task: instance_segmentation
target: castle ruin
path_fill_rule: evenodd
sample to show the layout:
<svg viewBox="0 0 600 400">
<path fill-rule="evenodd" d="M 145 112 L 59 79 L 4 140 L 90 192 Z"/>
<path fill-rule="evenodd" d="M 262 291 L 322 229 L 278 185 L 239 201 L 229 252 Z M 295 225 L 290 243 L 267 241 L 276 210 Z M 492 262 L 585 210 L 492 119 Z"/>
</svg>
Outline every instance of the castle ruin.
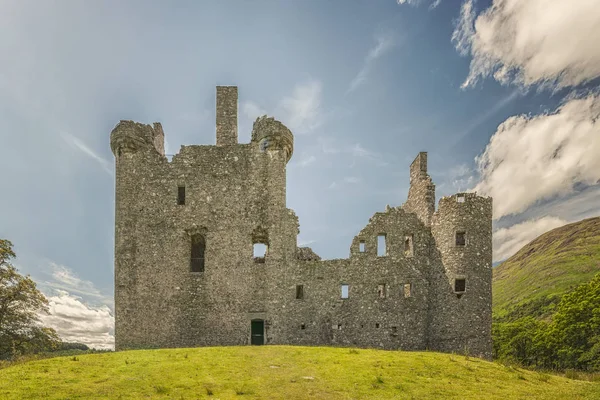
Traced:
<svg viewBox="0 0 600 400">
<path fill-rule="evenodd" d="M 293 134 L 281 122 L 264 116 L 254 122 L 250 143 L 237 143 L 237 87 L 218 86 L 216 98 L 216 145 L 186 145 L 169 161 L 164 152 L 164 134 L 160 124 L 147 125 L 121 120 L 111 133 L 110 143 L 116 162 L 115 262 L 115 323 L 116 349 L 263 344 L 325 345 L 461 352 L 491 358 L 492 199 L 465 192 L 442 198 L 435 210 L 435 187 L 427 171 L 427 153 L 420 153 L 410 166 L 410 187 L 406 203 L 374 214 L 350 244 L 349 259 L 323 260 L 308 247 L 297 247 L 299 221 L 293 210 L 286 207 L 286 165 L 293 153 Z M 261 245 L 266 249 L 264 255 L 255 255 L 255 248 Z"/>
</svg>

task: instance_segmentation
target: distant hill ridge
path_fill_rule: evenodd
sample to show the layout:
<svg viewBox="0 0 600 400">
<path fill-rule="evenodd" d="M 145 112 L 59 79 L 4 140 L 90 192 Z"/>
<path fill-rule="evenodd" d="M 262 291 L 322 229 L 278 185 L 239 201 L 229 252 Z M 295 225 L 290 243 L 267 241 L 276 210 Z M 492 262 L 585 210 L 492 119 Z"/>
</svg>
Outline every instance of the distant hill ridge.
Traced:
<svg viewBox="0 0 600 400">
<path fill-rule="evenodd" d="M 528 244 L 493 270 L 493 311 L 495 317 L 504 317 L 516 311 L 531 310 L 550 310 L 553 304 L 557 302 L 564 293 L 583 283 L 590 281 L 594 275 L 600 271 L 600 217 L 594 217 L 560 227 L 545 233 Z M 544 315 L 533 315 L 540 317 Z"/>
</svg>

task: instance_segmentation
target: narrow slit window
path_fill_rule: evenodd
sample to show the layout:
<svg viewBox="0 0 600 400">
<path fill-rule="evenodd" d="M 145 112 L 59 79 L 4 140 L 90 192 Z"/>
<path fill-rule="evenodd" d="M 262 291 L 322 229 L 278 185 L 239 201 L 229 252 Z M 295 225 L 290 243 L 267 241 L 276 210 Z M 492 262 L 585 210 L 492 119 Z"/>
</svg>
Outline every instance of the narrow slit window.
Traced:
<svg viewBox="0 0 600 400">
<path fill-rule="evenodd" d="M 466 290 L 466 279 L 462 278 L 458 278 L 460 279 L 455 279 L 454 284 L 454 292 L 457 293 L 464 293 Z"/>
<path fill-rule="evenodd" d="M 378 285 L 378 297 L 381 298 L 385 298 L 386 296 L 386 286 L 385 284 L 382 284 Z"/>
<path fill-rule="evenodd" d="M 404 253 L 405 257 L 412 257 L 414 254 L 414 245 L 413 236 L 412 234 L 410 235 L 405 235 L 404 242 Z"/>
<path fill-rule="evenodd" d="M 343 299 L 347 299 L 349 296 L 349 285 L 345 284 L 342 284 L 341 287 L 341 298 Z"/>
<path fill-rule="evenodd" d="M 387 256 L 386 234 L 379 234 L 377 238 L 377 255 L 380 256 Z"/>
<path fill-rule="evenodd" d="M 190 271 L 193 272 L 203 272 L 205 265 L 205 240 L 204 236 L 200 235 L 194 235 L 191 240 L 191 248 Z"/>
<path fill-rule="evenodd" d="M 306 329 L 306 325 L 304 324 L 305 323 L 301 324 L 301 330 L 305 330 Z"/>
<path fill-rule="evenodd" d="M 255 263 L 265 263 L 265 258 L 267 251 L 267 245 L 262 243 L 254 243 L 253 248 L 254 259 Z"/>
<path fill-rule="evenodd" d="M 304 298 L 304 294 L 303 285 L 296 285 L 296 299 L 302 299 Z"/>
<path fill-rule="evenodd" d="M 412 293 L 412 287 L 411 283 L 405 283 L 403 287 L 404 289 L 403 288 L 404 293 L 404 297 L 407 298 L 411 297 Z"/>
<path fill-rule="evenodd" d="M 380 328 L 380 324 L 378 323 L 376 323 L 375 326 L 376 328 Z"/>
<path fill-rule="evenodd" d="M 364 253 L 366 250 L 366 246 L 364 241 L 360 241 L 359 244 L 359 252 Z"/>
<path fill-rule="evenodd" d="M 455 240 L 456 246 L 465 246 L 466 244 L 466 232 L 462 231 L 458 231 L 460 232 L 456 232 L 456 238 Z"/>
<path fill-rule="evenodd" d="M 342 324 L 338 324 L 337 327 L 338 330 L 341 330 L 342 328 Z"/>
<path fill-rule="evenodd" d="M 185 205 L 185 186 L 178 186 L 178 193 L 177 204 L 180 205 Z"/>
</svg>

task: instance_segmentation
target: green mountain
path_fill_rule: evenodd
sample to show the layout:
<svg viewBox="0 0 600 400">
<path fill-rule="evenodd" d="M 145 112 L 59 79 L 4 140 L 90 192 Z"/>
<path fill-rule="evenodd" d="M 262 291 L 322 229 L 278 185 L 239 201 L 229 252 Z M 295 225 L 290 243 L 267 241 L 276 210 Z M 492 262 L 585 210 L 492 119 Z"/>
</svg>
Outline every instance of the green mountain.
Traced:
<svg viewBox="0 0 600 400">
<path fill-rule="evenodd" d="M 600 217 L 595 217 L 566 225 L 547 232 L 525 246 L 515 254 L 495 268 L 493 272 L 493 312 L 496 319 L 513 319 L 525 316 L 544 317 L 550 314 L 563 294 L 573 289 L 580 284 L 588 282 L 600 271 Z"/>
<path fill-rule="evenodd" d="M 4 400 L 17 399 L 305 399 L 571 399 L 600 399 L 600 384 L 537 372 L 463 356 L 430 352 L 413 352 L 358 349 L 290 346 L 238 346 L 205 348 L 132 351 L 53 358 L 17 364 L 0 370 L 0 398 Z"/>
</svg>

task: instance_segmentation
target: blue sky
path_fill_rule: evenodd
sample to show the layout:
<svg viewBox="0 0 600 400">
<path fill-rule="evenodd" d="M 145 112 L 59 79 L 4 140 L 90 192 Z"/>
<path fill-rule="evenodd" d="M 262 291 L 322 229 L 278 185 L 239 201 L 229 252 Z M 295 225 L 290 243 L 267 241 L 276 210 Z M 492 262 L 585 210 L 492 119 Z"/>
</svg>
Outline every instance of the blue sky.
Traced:
<svg viewBox="0 0 600 400">
<path fill-rule="evenodd" d="M 263 112 L 283 121 L 295 134 L 295 152 L 288 166 L 288 204 L 300 218 L 299 245 L 309 245 L 324 258 L 347 258 L 351 241 L 374 212 L 404 203 L 408 189 L 408 166 L 420 150 L 429 152 L 429 170 L 437 186 L 437 197 L 471 189 L 494 197 L 494 260 L 500 261 L 543 232 L 572 221 L 600 214 L 600 144 L 598 83 L 600 75 L 600 53 L 594 39 L 600 37 L 600 12 L 592 0 L 574 0 L 567 5 L 559 0 L 494 0 L 483 0 L 255 1 L 103 1 L 0 1 L 0 166 L 4 176 L 0 201 L 0 237 L 14 241 L 19 271 L 31 274 L 52 301 L 53 316 L 46 320 L 64 336 L 100 346 L 110 346 L 112 327 L 114 198 L 114 160 L 109 147 L 109 133 L 120 119 L 163 123 L 169 154 L 176 153 L 182 144 L 215 144 L 215 85 L 239 86 L 239 142 L 249 142 L 252 121 Z M 85 316 L 87 326 L 72 321 Z"/>
</svg>

